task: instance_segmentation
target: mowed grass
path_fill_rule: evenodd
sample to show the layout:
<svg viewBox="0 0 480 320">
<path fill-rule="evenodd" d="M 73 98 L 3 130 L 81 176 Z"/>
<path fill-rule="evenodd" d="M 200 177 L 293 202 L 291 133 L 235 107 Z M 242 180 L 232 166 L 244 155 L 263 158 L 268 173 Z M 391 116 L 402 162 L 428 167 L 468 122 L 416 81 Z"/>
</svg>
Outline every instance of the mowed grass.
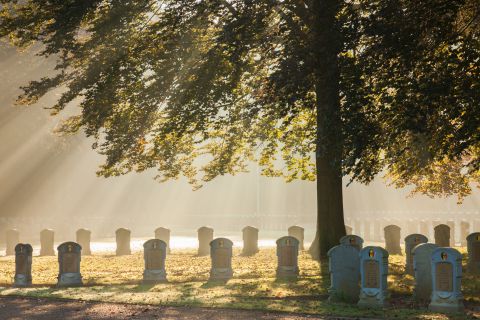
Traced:
<svg viewBox="0 0 480 320">
<path fill-rule="evenodd" d="M 226 283 L 209 282 L 210 257 L 197 257 L 194 250 L 177 250 L 168 255 L 166 264 L 168 283 L 153 285 L 142 284 L 143 254 L 139 252 L 126 256 L 117 257 L 110 254 L 100 254 L 82 257 L 81 270 L 85 286 L 78 288 L 55 288 L 58 272 L 58 257 L 33 257 L 32 271 L 34 287 L 26 289 L 12 288 L 14 273 L 14 257 L 0 257 L 0 294 L 40 297 L 157 305 L 217 307 L 267 310 L 341 316 L 407 319 L 477 319 L 480 315 L 475 306 L 480 306 L 480 278 L 464 274 L 463 289 L 468 310 L 466 314 L 447 315 L 430 313 L 426 310 L 426 306 L 416 306 L 412 300 L 413 277 L 403 275 L 404 256 L 390 256 L 389 290 L 391 294 L 391 307 L 381 310 L 359 309 L 354 305 L 339 303 L 331 303 L 327 301 L 330 282 L 327 263 L 314 262 L 306 252 L 301 252 L 299 258 L 300 276 L 297 281 L 277 281 L 275 276 L 277 260 L 274 248 L 265 248 L 253 257 L 242 257 L 238 249 L 234 251 L 233 264 L 234 278 Z"/>
</svg>

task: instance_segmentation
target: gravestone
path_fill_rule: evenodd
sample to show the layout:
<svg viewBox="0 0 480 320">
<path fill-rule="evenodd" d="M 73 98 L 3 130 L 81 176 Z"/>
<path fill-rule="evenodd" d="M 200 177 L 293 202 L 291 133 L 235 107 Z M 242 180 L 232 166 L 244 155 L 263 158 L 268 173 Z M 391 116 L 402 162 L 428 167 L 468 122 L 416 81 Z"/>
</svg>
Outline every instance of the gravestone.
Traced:
<svg viewBox="0 0 480 320">
<path fill-rule="evenodd" d="M 33 250 L 31 244 L 22 244 L 18 243 L 15 247 L 15 266 L 14 287 L 26 287 L 32 285 L 32 276 L 31 272 L 32 264 L 32 254 Z"/>
<path fill-rule="evenodd" d="M 360 263 L 358 250 L 354 247 L 350 245 L 341 244 L 334 247 L 328 251 L 329 263 L 329 268 L 331 283 L 329 290 L 329 301 L 344 301 L 353 303 L 358 301 L 360 290 L 359 282 L 360 280 Z"/>
<path fill-rule="evenodd" d="M 45 229 L 40 232 L 40 241 L 41 245 L 40 252 L 40 256 L 53 256 L 55 255 L 54 248 L 54 231 L 50 229 Z"/>
<path fill-rule="evenodd" d="M 385 246 L 385 248 L 391 256 L 392 255 L 397 255 L 395 254 L 401 255 L 402 251 L 400 245 L 401 232 L 401 228 L 395 225 L 389 225 L 384 228 Z"/>
<path fill-rule="evenodd" d="M 296 238 L 299 242 L 299 250 L 304 250 L 304 228 L 303 228 L 299 226 L 292 226 L 288 228 L 288 235 Z"/>
<path fill-rule="evenodd" d="M 439 224 L 441 225 L 437 225 L 434 229 L 434 233 L 435 243 L 436 244 L 440 247 L 450 247 L 450 228 L 449 226 L 444 224 Z"/>
<path fill-rule="evenodd" d="M 405 243 L 405 250 L 406 256 L 405 271 L 407 274 L 414 275 L 413 257 L 412 253 L 412 249 L 419 244 L 428 242 L 428 238 L 423 235 L 419 234 L 412 234 L 410 235 L 409 235 L 404 239 Z"/>
<path fill-rule="evenodd" d="M 358 251 L 362 250 L 364 241 L 362 238 L 356 235 L 346 235 L 341 238 L 339 242 L 344 245 L 349 245 L 355 247 Z"/>
<path fill-rule="evenodd" d="M 143 244 L 144 250 L 144 262 L 145 264 L 143 276 L 143 283 L 154 283 L 165 282 L 167 281 L 166 276 L 165 263 L 167 251 L 167 244 L 163 240 L 157 239 L 152 239 L 147 241 Z"/>
<path fill-rule="evenodd" d="M 19 242 L 19 234 L 18 230 L 14 229 L 9 229 L 11 230 L 7 230 L 6 235 L 6 254 L 7 256 L 14 255 L 15 253 L 15 248 L 16 246 Z"/>
<path fill-rule="evenodd" d="M 276 250 L 277 258 L 278 263 L 277 264 L 276 276 L 280 279 L 285 278 L 296 278 L 299 273 L 298 263 L 299 241 L 294 237 L 286 236 L 281 238 L 276 241 L 277 246 Z"/>
<path fill-rule="evenodd" d="M 258 237 L 259 231 L 257 228 L 251 226 L 247 226 L 242 229 L 243 244 L 242 255 L 247 256 L 253 255 L 257 253 L 259 251 L 258 246 Z"/>
<path fill-rule="evenodd" d="M 472 274 L 480 274 L 480 232 L 470 234 L 467 238 L 468 261 L 467 268 L 468 272 Z"/>
<path fill-rule="evenodd" d="M 131 235 L 131 231 L 125 228 L 120 228 L 116 230 L 116 254 L 117 256 L 124 255 L 130 255 L 131 253 L 130 243 Z"/>
<path fill-rule="evenodd" d="M 433 284 L 432 289 L 431 301 L 429 305 L 429 310 L 437 312 L 458 312 L 463 311 L 464 307 L 463 302 L 463 296 L 461 292 L 462 264 L 462 256 L 456 249 L 442 247 L 434 250 L 431 257 L 432 279 Z"/>
<path fill-rule="evenodd" d="M 467 244 L 467 239 L 466 239 L 470 232 L 470 226 L 469 222 L 465 221 L 461 221 L 460 226 L 460 238 L 461 246 L 466 246 Z"/>
<path fill-rule="evenodd" d="M 381 247 L 368 246 L 360 251 L 360 261 L 361 287 L 358 306 L 363 307 L 383 307 L 387 305 L 387 300 L 388 294 L 387 289 L 388 261 L 389 253 Z"/>
<path fill-rule="evenodd" d="M 80 271 L 81 253 L 82 247 L 78 244 L 74 242 L 66 242 L 57 247 L 58 252 L 59 270 L 58 281 L 57 286 L 59 287 L 82 286 L 82 277 Z"/>
<path fill-rule="evenodd" d="M 210 244 L 211 268 L 210 273 L 210 280 L 219 280 L 226 281 L 230 279 L 233 275 L 232 264 L 232 252 L 233 242 L 228 239 L 224 238 L 218 238 L 211 241 Z"/>
<path fill-rule="evenodd" d="M 171 252 L 170 247 L 170 236 L 171 232 L 169 229 L 161 227 L 160 227 L 155 230 L 155 239 L 163 240 L 162 241 L 166 243 L 167 249 L 167 253 L 169 253 Z"/>
<path fill-rule="evenodd" d="M 351 235 L 353 230 L 351 229 L 353 228 L 347 225 L 345 225 L 346 235 Z"/>
<path fill-rule="evenodd" d="M 76 231 L 76 241 L 82 248 L 82 255 L 91 255 L 91 250 L 90 246 L 91 238 L 91 231 L 86 229 L 80 229 Z"/>
<path fill-rule="evenodd" d="M 213 239 L 213 235 L 214 231 L 212 228 L 206 227 L 202 227 L 197 230 L 199 247 L 198 248 L 198 256 L 205 256 L 210 254 L 210 243 Z"/>
<path fill-rule="evenodd" d="M 438 246 L 434 244 L 430 243 L 422 243 L 414 247 L 411 252 L 413 259 L 414 273 L 415 283 L 414 294 L 415 300 L 423 302 L 429 301 L 431 297 L 432 289 L 431 257 L 434 250 L 438 248 Z"/>
</svg>

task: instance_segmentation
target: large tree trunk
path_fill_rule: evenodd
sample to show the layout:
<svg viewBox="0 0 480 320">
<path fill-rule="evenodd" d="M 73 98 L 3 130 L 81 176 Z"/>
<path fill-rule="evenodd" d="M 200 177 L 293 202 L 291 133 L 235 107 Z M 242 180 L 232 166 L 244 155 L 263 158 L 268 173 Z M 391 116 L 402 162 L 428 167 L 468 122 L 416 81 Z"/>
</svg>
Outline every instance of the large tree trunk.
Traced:
<svg viewBox="0 0 480 320">
<path fill-rule="evenodd" d="M 314 241 L 309 251 L 316 260 L 326 257 L 328 250 L 339 243 L 339 239 L 345 234 L 343 211 L 342 182 L 342 155 L 343 151 L 342 124 L 340 110 L 339 80 L 338 57 L 342 41 L 336 18 L 339 8 L 339 0 L 313 0 L 312 12 L 314 17 L 312 24 L 312 52 L 315 56 L 317 113 L 316 165 L 317 173 L 317 233 Z"/>
</svg>

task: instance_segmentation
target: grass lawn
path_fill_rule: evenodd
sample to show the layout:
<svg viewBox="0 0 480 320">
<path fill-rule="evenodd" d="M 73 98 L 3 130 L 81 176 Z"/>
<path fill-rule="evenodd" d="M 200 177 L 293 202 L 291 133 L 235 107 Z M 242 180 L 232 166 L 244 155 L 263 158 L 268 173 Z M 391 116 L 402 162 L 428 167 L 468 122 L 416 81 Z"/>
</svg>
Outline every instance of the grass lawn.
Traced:
<svg viewBox="0 0 480 320">
<path fill-rule="evenodd" d="M 391 306 L 383 310 L 360 309 L 353 305 L 327 302 L 329 284 L 328 267 L 326 263 L 320 264 L 312 260 L 306 252 L 300 253 L 299 262 L 301 272 L 298 281 L 288 282 L 276 281 L 275 276 L 276 261 L 275 249 L 267 248 L 252 257 L 239 256 L 240 250 L 234 250 L 233 267 L 235 277 L 226 284 L 208 282 L 210 263 L 210 257 L 196 257 L 194 250 L 177 250 L 168 255 L 166 264 L 168 284 L 148 285 L 141 284 L 143 268 L 143 256 L 141 252 L 137 252 L 132 255 L 119 257 L 109 254 L 100 254 L 82 257 L 81 270 L 85 286 L 80 288 L 58 289 L 54 287 L 58 271 L 57 257 L 34 257 L 32 269 L 34 287 L 26 289 L 16 289 L 11 287 L 14 275 L 14 257 L 0 257 L 0 295 L 14 295 L 76 299 L 98 301 L 143 304 L 151 304 L 253 309 L 269 310 L 343 316 L 406 319 L 475 319 L 480 317 L 480 311 L 473 311 L 474 306 L 480 307 L 480 277 L 464 275 L 463 282 L 463 290 L 468 311 L 466 315 L 448 315 L 429 313 L 424 306 L 416 306 L 411 299 L 413 286 L 413 277 L 403 275 L 404 256 L 390 256 L 389 289 L 391 293 Z"/>
</svg>

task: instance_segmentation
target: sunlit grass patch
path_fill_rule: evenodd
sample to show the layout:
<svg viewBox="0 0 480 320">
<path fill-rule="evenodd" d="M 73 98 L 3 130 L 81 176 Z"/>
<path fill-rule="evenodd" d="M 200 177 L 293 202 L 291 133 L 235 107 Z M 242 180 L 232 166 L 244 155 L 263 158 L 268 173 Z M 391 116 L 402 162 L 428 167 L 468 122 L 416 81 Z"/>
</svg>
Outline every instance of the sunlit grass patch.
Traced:
<svg viewBox="0 0 480 320">
<path fill-rule="evenodd" d="M 274 248 L 263 249 L 253 257 L 240 257 L 240 249 L 234 250 L 233 262 L 234 278 L 226 283 L 218 282 L 208 282 L 210 263 L 210 257 L 197 257 L 195 250 L 176 250 L 167 256 L 166 268 L 169 282 L 155 285 L 141 284 L 144 263 L 142 252 L 136 252 L 132 255 L 119 257 L 109 254 L 102 254 L 82 257 L 81 270 L 85 286 L 80 288 L 55 288 L 58 266 L 57 257 L 34 257 L 32 270 L 34 287 L 26 289 L 11 288 L 14 274 L 14 257 L 0 257 L 0 284 L 4 287 L 0 291 L 1 295 L 21 295 L 37 297 L 79 299 L 84 300 L 161 305 L 236 308 L 308 313 L 315 314 L 360 317 L 411 319 L 473 319 L 472 315 L 448 316 L 430 313 L 424 308 L 413 308 L 413 303 L 411 299 L 414 282 L 412 276 L 403 276 L 405 256 L 390 256 L 389 290 L 392 297 L 392 307 L 382 310 L 359 309 L 354 305 L 339 303 L 331 303 L 327 301 L 330 282 L 327 263 L 314 262 L 306 252 L 301 252 L 299 257 L 300 277 L 295 281 L 276 281 L 275 273 L 277 260 Z M 480 280 L 465 274 L 464 291 L 466 300 L 471 304 L 478 299 Z"/>
</svg>

